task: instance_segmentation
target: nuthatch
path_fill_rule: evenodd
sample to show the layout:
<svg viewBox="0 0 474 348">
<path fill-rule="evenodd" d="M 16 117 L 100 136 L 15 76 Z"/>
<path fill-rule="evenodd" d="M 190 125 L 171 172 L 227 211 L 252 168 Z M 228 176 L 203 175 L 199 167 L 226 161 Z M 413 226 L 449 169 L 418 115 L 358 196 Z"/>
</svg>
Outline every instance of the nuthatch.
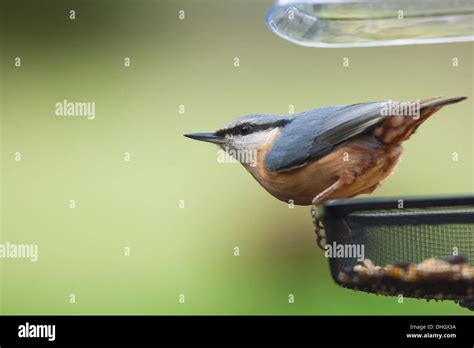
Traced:
<svg viewBox="0 0 474 348">
<path fill-rule="evenodd" d="M 242 116 L 230 122 L 227 126 L 211 133 L 191 133 L 184 136 L 194 139 L 216 144 L 228 152 L 251 151 L 256 152 L 256 166 L 242 160 L 243 165 L 268 192 L 280 200 L 287 202 L 291 200 L 296 204 L 317 206 L 325 200 L 340 198 L 348 198 L 374 191 L 382 180 L 393 172 L 403 151 L 402 145 L 427 118 L 444 106 L 462 101 L 467 97 L 458 97 L 434 101 L 440 97 L 434 97 L 406 103 L 388 101 L 382 102 L 359 103 L 355 105 L 322 107 L 290 116 L 255 114 Z M 317 228 L 320 222 L 314 220 Z"/>
</svg>

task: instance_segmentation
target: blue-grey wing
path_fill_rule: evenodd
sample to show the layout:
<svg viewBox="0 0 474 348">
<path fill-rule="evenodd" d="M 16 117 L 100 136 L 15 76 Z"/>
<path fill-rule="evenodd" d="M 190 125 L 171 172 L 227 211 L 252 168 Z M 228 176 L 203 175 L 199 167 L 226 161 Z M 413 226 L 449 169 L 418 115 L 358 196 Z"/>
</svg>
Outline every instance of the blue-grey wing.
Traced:
<svg viewBox="0 0 474 348">
<path fill-rule="evenodd" d="M 383 114 L 380 102 L 373 102 L 342 106 L 327 107 L 312 110 L 296 115 L 291 123 L 282 128 L 281 133 L 264 159 L 264 163 L 269 170 L 275 172 L 287 170 L 304 165 L 309 161 L 321 158 L 327 154 L 336 146 L 347 140 L 364 132 L 384 120 L 387 116 Z"/>
</svg>

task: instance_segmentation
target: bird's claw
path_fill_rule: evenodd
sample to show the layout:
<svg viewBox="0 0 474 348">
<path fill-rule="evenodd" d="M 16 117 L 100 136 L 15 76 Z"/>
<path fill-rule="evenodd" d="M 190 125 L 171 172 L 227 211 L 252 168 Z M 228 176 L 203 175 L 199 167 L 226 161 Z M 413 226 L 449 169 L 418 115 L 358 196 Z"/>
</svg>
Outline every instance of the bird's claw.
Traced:
<svg viewBox="0 0 474 348">
<path fill-rule="evenodd" d="M 324 226 L 317 213 L 317 207 L 313 204 L 311 211 L 314 229 L 314 231 L 316 235 L 316 241 L 318 246 L 323 250 L 325 250 L 323 244 L 322 244 L 324 239 L 325 241 L 325 236 L 322 232 L 323 229 L 324 231 Z"/>
</svg>

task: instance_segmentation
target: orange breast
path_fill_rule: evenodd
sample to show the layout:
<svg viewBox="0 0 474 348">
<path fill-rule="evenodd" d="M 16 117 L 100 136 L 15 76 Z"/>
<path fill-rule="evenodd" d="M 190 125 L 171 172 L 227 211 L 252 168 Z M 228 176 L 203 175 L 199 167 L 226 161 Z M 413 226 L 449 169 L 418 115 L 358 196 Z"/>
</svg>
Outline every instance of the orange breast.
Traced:
<svg viewBox="0 0 474 348">
<path fill-rule="evenodd" d="M 343 198 L 349 198 L 375 189 L 379 182 L 392 173 L 402 151 L 397 152 L 389 151 L 385 144 L 381 142 L 371 135 L 363 136 L 346 142 L 337 147 L 329 154 L 320 159 L 295 169 L 282 172 L 271 172 L 264 166 L 264 159 L 277 134 L 266 148 L 262 149 L 258 154 L 256 166 L 246 168 L 267 191 L 280 200 L 287 202 L 291 200 L 297 205 L 309 205 L 315 196 L 335 182 L 344 170 L 348 169 L 356 174 L 356 180 L 351 184 L 343 187 L 332 194 L 328 199 Z"/>
</svg>

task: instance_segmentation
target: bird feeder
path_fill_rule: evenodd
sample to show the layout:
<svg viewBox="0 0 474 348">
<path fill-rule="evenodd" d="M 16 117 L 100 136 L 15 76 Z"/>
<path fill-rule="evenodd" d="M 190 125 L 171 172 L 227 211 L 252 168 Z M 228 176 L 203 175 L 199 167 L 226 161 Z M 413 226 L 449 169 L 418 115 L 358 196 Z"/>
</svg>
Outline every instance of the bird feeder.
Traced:
<svg viewBox="0 0 474 348">
<path fill-rule="evenodd" d="M 302 0 L 296 1 L 280 0 L 267 12 L 265 20 L 269 28 L 276 34 L 284 39 L 299 45 L 314 47 L 359 47 L 437 43 L 474 41 L 474 2 L 470 0 L 426 0 L 422 1 L 404 0 Z"/>
<path fill-rule="evenodd" d="M 384 295 L 420 298 L 428 300 L 452 300 L 474 311 L 474 196 L 445 198 L 367 199 L 340 200 L 330 201 L 324 204 L 322 216 L 325 228 L 326 250 L 333 279 L 338 284 L 346 288 Z"/>
</svg>

